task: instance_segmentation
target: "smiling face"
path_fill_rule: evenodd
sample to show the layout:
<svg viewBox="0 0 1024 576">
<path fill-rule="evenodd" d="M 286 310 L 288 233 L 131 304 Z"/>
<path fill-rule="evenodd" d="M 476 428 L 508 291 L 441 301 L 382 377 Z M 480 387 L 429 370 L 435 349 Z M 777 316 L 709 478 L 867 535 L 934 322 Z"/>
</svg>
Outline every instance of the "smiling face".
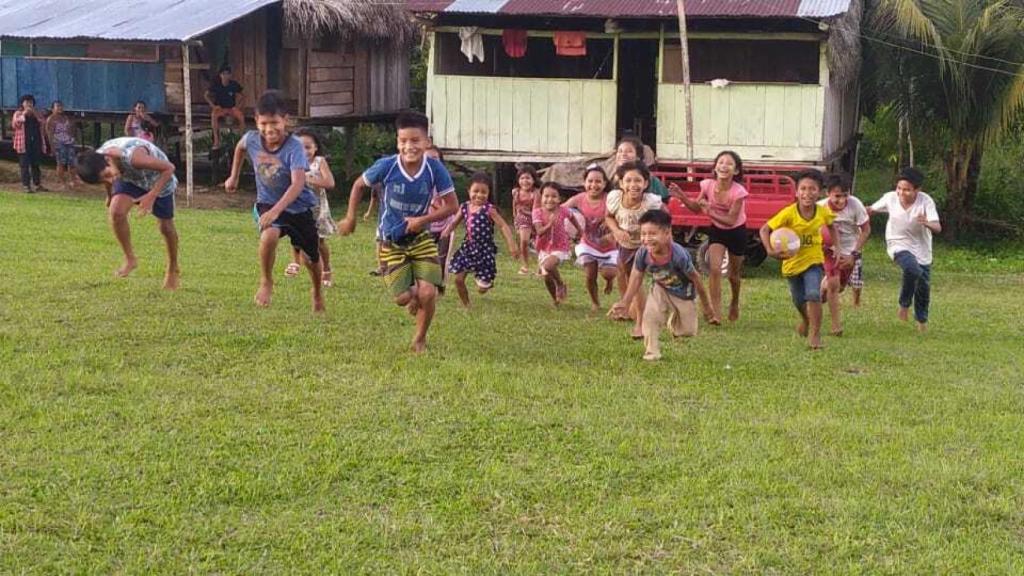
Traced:
<svg viewBox="0 0 1024 576">
<path fill-rule="evenodd" d="M 637 160 L 639 152 L 631 142 L 625 141 L 618 144 L 616 151 L 616 163 L 618 167 L 628 162 Z"/>
<path fill-rule="evenodd" d="M 642 244 L 652 252 L 661 254 L 669 247 L 672 240 L 671 228 L 665 228 L 653 223 L 648 222 L 642 224 L 640 228 L 640 240 Z"/>
<path fill-rule="evenodd" d="M 589 198 L 594 199 L 600 198 L 604 194 L 607 183 L 607 181 L 602 173 L 593 169 L 585 175 L 584 186 Z"/>
<path fill-rule="evenodd" d="M 145 103 L 139 102 L 134 105 L 133 110 L 136 115 L 142 115 L 146 113 L 146 107 Z"/>
<path fill-rule="evenodd" d="M 521 191 L 526 191 L 532 190 L 535 184 L 534 177 L 529 173 L 525 172 L 520 174 L 517 180 L 518 185 Z"/>
<path fill-rule="evenodd" d="M 541 205 L 545 210 L 552 211 L 556 210 L 561 201 L 560 195 L 557 189 L 550 187 L 545 187 L 542 192 L 541 199 Z"/>
<path fill-rule="evenodd" d="M 820 195 L 820 187 L 817 181 L 812 178 L 802 178 L 797 184 L 796 198 L 799 206 L 803 208 L 813 208 Z"/>
<path fill-rule="evenodd" d="M 630 170 L 622 176 L 620 184 L 625 197 L 632 203 L 639 202 L 642 198 L 643 194 L 647 187 L 648 183 L 642 174 L 636 170 Z"/>
<path fill-rule="evenodd" d="M 896 192 L 902 204 L 906 206 L 912 205 L 916 201 L 920 188 L 915 187 L 912 183 L 907 180 L 898 180 L 896 187 Z"/>
<path fill-rule="evenodd" d="M 286 132 L 287 117 L 279 114 L 256 114 L 256 125 L 258 130 L 266 145 L 273 148 L 283 143 Z"/>
<path fill-rule="evenodd" d="M 308 160 L 312 160 L 316 157 L 318 150 L 315 142 L 313 138 L 307 135 L 304 135 L 299 137 Z"/>
<path fill-rule="evenodd" d="M 481 182 L 473 182 L 469 189 L 469 200 L 471 204 L 478 207 L 486 204 L 489 198 L 489 186 Z"/>
<path fill-rule="evenodd" d="M 398 129 L 396 145 L 402 162 L 408 167 L 410 166 L 415 167 L 420 164 L 429 141 L 427 135 L 424 130 L 418 127 L 408 127 Z"/>
<path fill-rule="evenodd" d="M 829 204 L 834 211 L 839 211 L 844 210 L 848 202 L 849 193 L 840 186 L 834 186 L 828 190 Z"/>
<path fill-rule="evenodd" d="M 738 167 L 734 158 L 729 154 L 721 154 L 718 158 L 715 165 L 714 170 L 716 177 L 720 180 L 731 180 L 737 175 Z"/>
</svg>

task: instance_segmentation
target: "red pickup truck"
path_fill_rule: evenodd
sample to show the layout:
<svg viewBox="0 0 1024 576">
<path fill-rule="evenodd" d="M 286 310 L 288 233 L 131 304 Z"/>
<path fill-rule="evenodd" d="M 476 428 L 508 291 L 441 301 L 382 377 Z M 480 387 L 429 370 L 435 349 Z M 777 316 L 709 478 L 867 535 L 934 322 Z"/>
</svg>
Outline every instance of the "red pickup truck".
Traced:
<svg viewBox="0 0 1024 576">
<path fill-rule="evenodd" d="M 806 168 L 796 166 L 745 166 L 742 183 L 749 192 L 745 205 L 747 217 L 746 226 L 749 237 L 747 249 L 746 262 L 757 267 L 764 261 L 766 254 L 758 235 L 760 228 L 777 212 L 794 201 L 796 184 L 790 175 Z M 696 251 L 697 262 L 706 269 L 707 265 L 707 231 L 710 226 L 710 220 L 706 215 L 692 212 L 674 197 L 667 206 L 672 217 L 675 240 L 681 244 Z M 675 183 L 690 197 L 695 199 L 699 192 L 700 180 L 714 178 L 711 164 L 682 165 L 678 164 L 659 164 L 651 171 L 667 185 Z"/>
</svg>

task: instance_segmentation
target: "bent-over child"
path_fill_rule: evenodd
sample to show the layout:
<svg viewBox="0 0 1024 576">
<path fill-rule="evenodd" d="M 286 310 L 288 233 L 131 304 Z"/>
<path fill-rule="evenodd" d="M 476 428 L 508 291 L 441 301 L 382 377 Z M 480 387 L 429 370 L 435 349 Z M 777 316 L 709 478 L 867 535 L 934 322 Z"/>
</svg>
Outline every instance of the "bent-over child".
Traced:
<svg viewBox="0 0 1024 576">
<path fill-rule="evenodd" d="M 636 253 L 628 287 L 625 296 L 611 308 L 620 313 L 626 313 L 633 299 L 643 290 L 644 275 L 651 275 L 652 283 L 643 311 L 643 336 L 645 345 L 644 360 L 653 361 L 661 359 L 660 332 L 667 325 L 675 337 L 696 335 L 698 330 L 697 310 L 694 304 L 695 296 L 699 297 L 704 317 L 709 318 L 712 313 L 704 286 L 687 250 L 673 241 L 671 216 L 662 210 L 651 210 L 640 216 L 641 236 L 643 245 Z"/>
</svg>

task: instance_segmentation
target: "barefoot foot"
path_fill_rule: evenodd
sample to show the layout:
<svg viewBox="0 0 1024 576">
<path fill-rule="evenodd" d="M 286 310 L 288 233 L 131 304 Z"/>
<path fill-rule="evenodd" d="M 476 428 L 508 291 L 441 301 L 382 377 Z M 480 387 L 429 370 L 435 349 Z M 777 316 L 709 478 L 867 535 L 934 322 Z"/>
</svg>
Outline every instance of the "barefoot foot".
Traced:
<svg viewBox="0 0 1024 576">
<path fill-rule="evenodd" d="M 822 346 L 821 340 L 819 335 L 813 335 L 808 338 L 808 345 L 811 350 L 821 350 Z"/>
<path fill-rule="evenodd" d="M 126 258 L 124 262 L 121 267 L 114 271 L 114 276 L 118 278 L 124 278 L 130 275 L 133 270 L 137 268 L 137 259 L 133 257 L 134 258 Z"/>
<path fill-rule="evenodd" d="M 899 320 L 906 322 L 909 318 L 909 308 L 900 307 L 898 312 L 898 316 Z"/>
<path fill-rule="evenodd" d="M 925 333 L 927 330 L 927 323 L 921 322 L 917 322 L 917 331 L 921 333 Z"/>
<path fill-rule="evenodd" d="M 410 351 L 416 354 L 421 354 L 425 352 L 427 348 L 426 344 L 426 340 L 414 339 L 410 347 Z"/>
<path fill-rule="evenodd" d="M 163 287 L 163 289 L 172 291 L 177 290 L 180 286 L 180 271 L 168 271 L 165 276 Z"/>
<path fill-rule="evenodd" d="M 270 307 L 273 288 L 272 284 L 261 284 L 257 292 L 254 297 L 255 304 L 259 307 Z"/>
<path fill-rule="evenodd" d="M 323 314 L 325 311 L 325 301 L 322 293 L 312 289 L 312 310 L 314 314 Z"/>
<path fill-rule="evenodd" d="M 728 320 L 731 322 L 735 322 L 740 318 L 739 306 L 738 302 L 732 302 L 729 307 Z"/>
<path fill-rule="evenodd" d="M 807 336 L 808 332 L 808 326 L 805 322 L 800 322 L 796 328 L 796 332 L 801 336 Z"/>
</svg>

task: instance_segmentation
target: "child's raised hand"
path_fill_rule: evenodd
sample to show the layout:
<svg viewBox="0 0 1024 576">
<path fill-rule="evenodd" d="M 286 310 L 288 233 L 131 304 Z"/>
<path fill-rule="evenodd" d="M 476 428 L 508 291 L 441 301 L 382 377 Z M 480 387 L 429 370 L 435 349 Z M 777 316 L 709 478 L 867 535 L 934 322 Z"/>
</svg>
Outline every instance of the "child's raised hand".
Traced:
<svg viewBox="0 0 1024 576">
<path fill-rule="evenodd" d="M 684 198 L 685 195 L 682 189 L 674 182 L 668 183 L 668 189 L 670 196 L 680 199 Z"/>
<path fill-rule="evenodd" d="M 238 177 L 231 176 L 224 182 L 224 186 L 227 193 L 233 193 L 237 192 L 238 182 Z"/>
</svg>

